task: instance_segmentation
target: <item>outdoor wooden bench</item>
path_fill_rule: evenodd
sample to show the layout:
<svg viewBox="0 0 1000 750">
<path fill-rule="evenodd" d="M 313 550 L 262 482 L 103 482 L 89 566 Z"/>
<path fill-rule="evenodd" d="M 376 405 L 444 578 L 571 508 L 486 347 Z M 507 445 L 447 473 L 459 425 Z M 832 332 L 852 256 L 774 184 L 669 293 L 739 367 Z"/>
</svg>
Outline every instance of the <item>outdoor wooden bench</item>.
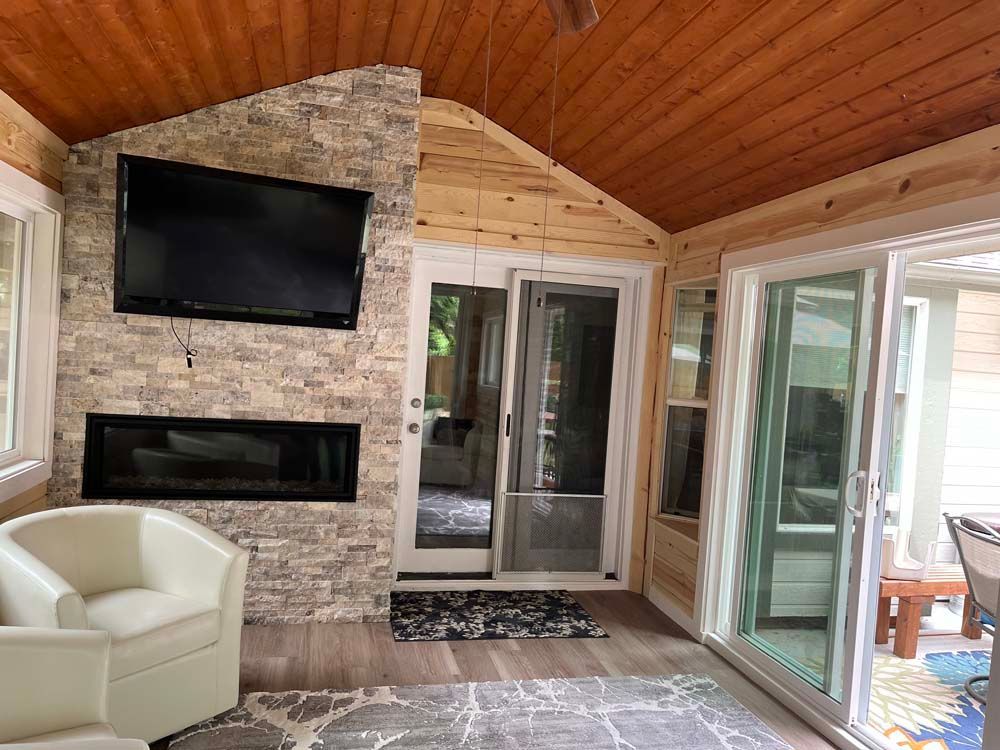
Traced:
<svg viewBox="0 0 1000 750">
<path fill-rule="evenodd" d="M 968 588 L 961 564 L 939 564 L 931 566 L 924 580 L 914 581 L 880 578 L 875 643 L 888 644 L 890 627 L 895 626 L 893 652 L 896 656 L 906 659 L 915 659 L 920 625 L 920 618 L 923 605 L 933 603 L 937 596 L 968 595 Z M 982 637 L 981 628 L 970 624 L 971 597 L 966 596 L 962 619 L 962 635 L 974 641 Z M 889 617 L 892 597 L 898 598 L 897 617 Z"/>
</svg>

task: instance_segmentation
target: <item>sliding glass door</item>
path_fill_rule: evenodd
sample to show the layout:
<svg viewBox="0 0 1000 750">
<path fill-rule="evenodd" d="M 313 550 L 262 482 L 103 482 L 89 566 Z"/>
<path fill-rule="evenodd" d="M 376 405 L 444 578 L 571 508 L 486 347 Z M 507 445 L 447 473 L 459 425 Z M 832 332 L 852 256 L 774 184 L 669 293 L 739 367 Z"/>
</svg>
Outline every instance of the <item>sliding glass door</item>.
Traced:
<svg viewBox="0 0 1000 750">
<path fill-rule="evenodd" d="M 887 252 L 874 259 L 777 263 L 739 274 L 730 301 L 738 301 L 751 346 L 743 346 L 741 366 L 749 368 L 747 411 L 748 439 L 742 454 L 741 530 L 730 628 L 735 647 L 772 677 L 840 718 L 854 720 L 870 663 L 870 649 L 864 649 L 872 563 L 884 461 L 881 448 L 888 415 L 886 395 L 891 393 L 894 368 L 887 367 L 893 298 L 898 288 L 895 257 Z"/>
</svg>

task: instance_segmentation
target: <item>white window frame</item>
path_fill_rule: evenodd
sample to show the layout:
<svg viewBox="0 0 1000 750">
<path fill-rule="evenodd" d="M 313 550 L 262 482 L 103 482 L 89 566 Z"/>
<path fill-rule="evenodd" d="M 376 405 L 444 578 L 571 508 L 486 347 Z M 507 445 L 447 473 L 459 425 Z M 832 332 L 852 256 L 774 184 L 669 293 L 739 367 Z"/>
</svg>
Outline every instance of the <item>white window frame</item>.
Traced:
<svg viewBox="0 0 1000 750">
<path fill-rule="evenodd" d="M 713 325 L 718 326 L 718 285 L 715 279 L 692 282 L 676 286 L 672 289 L 669 340 L 670 350 L 667 355 L 665 384 L 666 396 L 664 401 L 663 422 L 663 442 L 659 457 L 660 465 L 660 479 L 658 491 L 655 500 L 657 518 L 696 524 L 701 518 L 701 507 L 697 517 L 668 512 L 663 509 L 663 489 L 667 481 L 669 468 L 667 458 L 667 453 L 670 446 L 670 435 L 668 431 L 671 407 L 684 407 L 704 410 L 706 414 L 706 444 L 707 442 L 707 427 L 709 416 L 709 395 L 702 399 L 686 399 L 672 396 L 672 390 L 674 372 L 673 363 L 673 350 L 678 310 L 680 305 L 679 292 L 688 290 L 703 291 L 716 291 L 715 316 Z M 715 334 L 717 327 L 713 332 L 713 345 Z"/>
<path fill-rule="evenodd" d="M 0 504 L 48 480 L 52 475 L 55 388 L 60 296 L 60 270 L 64 201 L 62 196 L 6 163 L 0 162 L 0 210 L 25 222 L 21 262 L 21 276 L 17 303 L 19 307 L 14 344 L 16 353 L 16 380 L 10 405 L 14 410 L 13 449 L 0 456 Z"/>
<path fill-rule="evenodd" d="M 910 369 L 907 388 L 902 451 L 904 457 L 900 480 L 900 492 L 886 492 L 885 509 L 896 512 L 899 523 L 895 526 L 885 525 L 885 531 L 892 531 L 898 529 L 911 531 L 915 497 L 916 473 L 924 379 L 929 316 L 929 299 L 924 297 L 904 296 L 903 307 L 914 307 L 914 320 L 913 343 L 910 355 Z"/>
</svg>

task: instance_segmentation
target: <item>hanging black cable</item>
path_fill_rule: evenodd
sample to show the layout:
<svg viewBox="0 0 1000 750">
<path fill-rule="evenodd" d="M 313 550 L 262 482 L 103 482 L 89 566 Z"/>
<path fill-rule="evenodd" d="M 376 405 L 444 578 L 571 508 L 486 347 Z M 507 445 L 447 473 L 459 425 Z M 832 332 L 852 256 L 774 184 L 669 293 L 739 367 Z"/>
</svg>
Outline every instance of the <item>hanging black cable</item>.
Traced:
<svg viewBox="0 0 1000 750">
<path fill-rule="evenodd" d="M 187 335 L 187 342 L 182 341 L 175 328 L 174 323 L 173 316 L 170 316 L 170 326 L 173 334 L 178 343 L 184 351 L 188 368 L 193 368 L 193 363 L 192 358 L 198 355 L 198 350 L 190 347 L 193 320 L 189 318 L 189 325 Z"/>
</svg>

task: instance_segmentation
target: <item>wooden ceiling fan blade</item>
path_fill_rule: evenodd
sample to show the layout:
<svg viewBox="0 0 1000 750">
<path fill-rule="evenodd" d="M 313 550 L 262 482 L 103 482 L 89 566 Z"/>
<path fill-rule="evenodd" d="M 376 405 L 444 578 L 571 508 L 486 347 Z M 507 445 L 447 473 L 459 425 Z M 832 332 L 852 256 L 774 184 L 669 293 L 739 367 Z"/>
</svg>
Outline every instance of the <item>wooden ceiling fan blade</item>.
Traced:
<svg viewBox="0 0 1000 750">
<path fill-rule="evenodd" d="M 563 31 L 570 32 L 579 32 L 595 24 L 599 19 L 599 15 L 593 0 L 546 0 L 548 6 L 554 20 L 561 18 L 561 26 Z"/>
</svg>

